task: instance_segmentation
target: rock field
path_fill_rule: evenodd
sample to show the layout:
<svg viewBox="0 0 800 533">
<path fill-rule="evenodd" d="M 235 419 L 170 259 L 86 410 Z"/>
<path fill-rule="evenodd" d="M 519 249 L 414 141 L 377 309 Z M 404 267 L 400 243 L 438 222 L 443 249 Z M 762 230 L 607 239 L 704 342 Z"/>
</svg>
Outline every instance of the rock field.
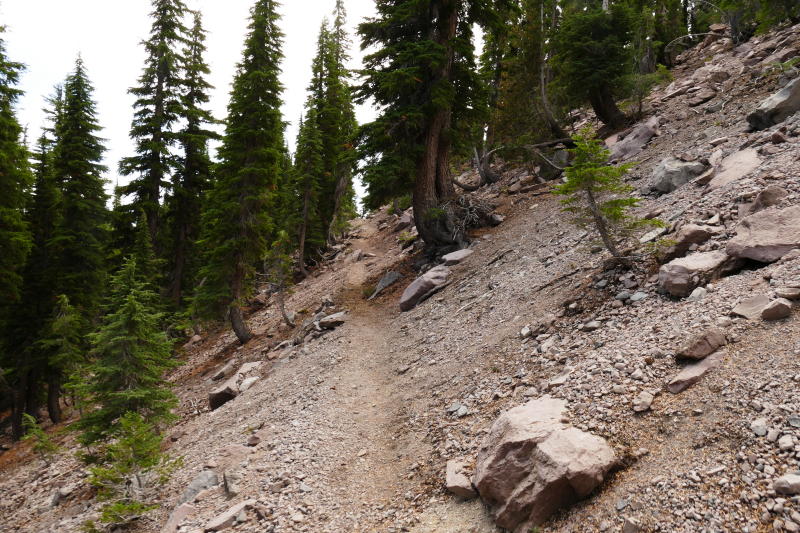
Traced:
<svg viewBox="0 0 800 533">
<path fill-rule="evenodd" d="M 737 46 L 725 37 L 682 53 L 673 82 L 647 99 L 643 122 L 606 140 L 611 146 L 635 135 L 611 157 L 637 163 L 627 178 L 642 199 L 640 215 L 666 222 L 665 245 L 653 248 L 659 232 L 643 236 L 632 268 L 609 265 L 590 234 L 568 225 L 548 185 L 531 187 L 527 169 L 504 170 L 502 181 L 470 194 L 495 205 L 499 226 L 478 230 L 468 251 L 426 260 L 414 245 L 402 249 L 397 236 L 414 233 L 412 216 L 387 216 L 385 209 L 355 222 L 349 238 L 286 300 L 297 327 L 284 326 L 273 297 L 257 294 L 247 319 L 257 338 L 241 347 L 230 330 L 204 331 L 178 352 L 183 364 L 169 376 L 181 401 L 180 420 L 165 432 L 165 450 L 184 457 L 184 465 L 165 486 L 158 509 L 131 528 L 136 532 L 198 533 L 208 531 L 342 533 L 346 532 L 481 533 L 500 531 L 494 519 L 519 533 L 537 524 L 546 532 L 642 531 L 715 532 L 800 531 L 800 327 L 792 306 L 800 297 L 800 107 L 785 115 L 800 87 L 796 68 L 781 74 L 764 70 L 773 60 L 798 54 L 800 25 Z M 48 467 L 33 457 L 27 444 L 13 444 L 5 434 L 0 440 L 0 532 L 70 533 L 98 515 L 98 504 L 84 468 L 68 452 Z M 72 435 L 55 439 L 72 452 L 78 451 Z M 368 301 L 364 291 L 382 281 L 379 292 Z M 508 443 L 519 435 L 523 452 Z M 552 424 L 533 432 L 529 424 Z"/>
</svg>

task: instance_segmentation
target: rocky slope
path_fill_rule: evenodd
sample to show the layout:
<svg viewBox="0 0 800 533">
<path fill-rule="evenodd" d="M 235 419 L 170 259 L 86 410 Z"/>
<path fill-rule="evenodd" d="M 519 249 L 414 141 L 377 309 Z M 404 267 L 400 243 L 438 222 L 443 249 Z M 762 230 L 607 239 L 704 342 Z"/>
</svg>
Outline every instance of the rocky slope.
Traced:
<svg viewBox="0 0 800 533">
<path fill-rule="evenodd" d="M 643 121 L 608 140 L 615 158 L 637 163 L 628 178 L 643 199 L 641 214 L 666 221 L 668 244 L 659 251 L 668 268 L 646 255 L 631 268 L 607 268 L 590 235 L 567 225 L 549 188 L 532 186 L 524 168 L 506 172 L 501 182 L 472 194 L 495 205 L 505 222 L 473 236 L 472 254 L 443 269 L 439 289 L 410 311 L 400 312 L 400 297 L 418 274 L 439 264 L 398 243 L 397 220 L 381 211 L 360 222 L 338 254 L 295 288 L 287 307 L 296 313 L 296 329 L 283 326 L 274 302 L 263 294 L 254 299 L 249 320 L 258 337 L 241 347 L 230 332 L 206 332 L 180 351 L 185 364 L 170 376 L 181 399 L 180 421 L 168 431 L 164 447 L 185 457 L 185 464 L 164 489 L 159 510 L 135 526 L 135 531 L 275 531 L 488 532 L 498 530 L 482 499 L 464 500 L 445 489 L 446 461 L 460 460 L 462 474 L 471 477 L 483 442 L 502 413 L 531 401 L 563 401 L 563 428 L 600 437 L 613 450 L 618 464 L 586 498 L 553 514 L 544 524 L 545 531 L 799 531 L 800 496 L 779 479 L 797 470 L 800 450 L 800 334 L 791 301 L 800 295 L 800 257 L 788 251 L 799 246 L 800 114 L 796 113 L 765 129 L 751 132 L 747 117 L 762 101 L 798 80 L 796 71 L 776 72 L 764 68 L 798 51 L 800 28 L 794 26 L 736 48 L 724 37 L 683 53 L 672 83 L 645 101 Z M 33 457 L 27 446 L 5 440 L 0 462 L 0 531 L 66 532 L 97 516 L 98 503 L 85 481 L 86 471 L 67 454 L 48 467 Z M 402 276 L 368 302 L 362 290 L 373 287 L 391 270 Z M 211 411 L 208 393 L 228 394 L 226 403 Z M 344 311 L 342 324 L 318 320 Z M 60 437 L 64 446 L 76 452 L 72 437 Z"/>
</svg>

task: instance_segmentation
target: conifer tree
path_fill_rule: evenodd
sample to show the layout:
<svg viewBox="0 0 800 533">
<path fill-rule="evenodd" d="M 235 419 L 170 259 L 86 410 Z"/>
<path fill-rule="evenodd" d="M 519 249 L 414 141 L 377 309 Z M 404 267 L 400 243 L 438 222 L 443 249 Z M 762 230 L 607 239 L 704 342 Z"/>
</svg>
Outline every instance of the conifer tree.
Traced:
<svg viewBox="0 0 800 533">
<path fill-rule="evenodd" d="M 65 295 L 81 317 L 82 332 L 88 332 L 95 314 L 104 277 L 104 247 L 107 235 L 106 225 L 109 219 L 106 203 L 109 198 L 104 189 L 106 181 L 101 175 L 108 169 L 100 163 L 105 151 L 103 140 L 96 135 L 102 129 L 98 124 L 95 102 L 92 98 L 93 89 L 82 60 L 77 58 L 75 70 L 67 77 L 64 87 L 64 101 L 58 140 L 54 154 L 54 167 L 56 183 L 62 192 L 56 207 L 60 216 L 59 222 L 54 229 L 50 245 L 60 250 L 56 293 Z"/>
<path fill-rule="evenodd" d="M 77 429 L 81 430 L 79 441 L 85 445 L 91 445 L 108 439 L 118 433 L 121 416 L 129 412 L 137 413 L 150 423 L 165 423 L 175 418 L 169 411 L 177 405 L 177 401 L 162 373 L 178 364 L 170 359 L 171 345 L 164 332 L 159 329 L 159 321 L 162 316 L 153 306 L 156 296 L 141 279 L 137 271 L 137 259 L 128 259 L 112 281 L 112 288 L 105 306 L 108 313 L 98 331 L 88 336 L 94 347 L 93 354 L 94 361 L 89 366 L 90 381 L 76 384 L 76 391 L 88 409 L 77 423 Z"/>
<path fill-rule="evenodd" d="M 211 187 L 211 161 L 208 149 L 209 140 L 221 138 L 216 132 L 208 129 L 210 125 L 218 123 L 207 109 L 202 108 L 210 102 L 208 92 L 213 88 L 204 77 L 211 72 L 204 60 L 206 32 L 203 28 L 200 12 L 194 12 L 192 25 L 183 54 L 185 62 L 180 114 L 186 121 L 182 130 L 175 135 L 184 155 L 178 159 L 178 167 L 173 177 L 171 194 L 167 201 L 168 208 L 167 215 L 170 232 L 170 264 L 171 280 L 170 295 L 176 306 L 180 309 L 184 290 L 191 287 L 191 281 L 198 270 L 196 242 L 199 238 L 202 203 L 206 192 Z"/>
<path fill-rule="evenodd" d="M 184 59 L 180 49 L 187 31 L 182 22 L 187 9 L 182 0 L 151 0 L 153 10 L 150 15 L 153 20 L 149 38 L 142 43 L 147 54 L 146 64 L 136 86 L 128 90 L 137 98 L 134 107 L 135 111 L 130 134 L 136 145 L 136 155 L 124 158 L 119 165 L 120 175 L 134 177 L 126 187 L 125 194 L 134 197 L 128 208 L 137 214 L 141 210 L 145 210 L 151 239 L 156 243 L 160 224 L 160 201 L 162 189 L 170 187 L 169 174 L 178 165 L 169 149 L 176 137 L 171 129 L 178 119 L 181 108 L 181 70 Z"/>
<path fill-rule="evenodd" d="M 193 305 L 202 313 L 228 317 L 240 342 L 246 342 L 253 337 L 246 324 L 240 307 L 242 299 L 247 296 L 254 271 L 253 265 L 265 257 L 267 237 L 274 231 L 275 222 L 270 213 L 282 174 L 285 126 L 280 112 L 282 87 L 278 77 L 280 73 L 282 34 L 277 26 L 278 19 L 277 4 L 274 0 L 258 0 L 251 10 L 249 29 L 242 61 L 238 65 L 232 88 L 224 136 L 218 155 L 220 161 L 215 170 L 216 180 L 213 190 L 209 192 L 203 217 L 204 237 L 201 243 L 206 249 L 201 277 L 206 280 L 199 289 Z"/>
<path fill-rule="evenodd" d="M 420 235 L 428 244 L 436 246 L 454 243 L 455 237 L 453 214 L 438 206 L 455 193 L 450 174 L 450 155 L 452 144 L 459 132 L 471 127 L 472 112 L 481 101 L 476 92 L 481 87 L 476 81 L 472 35 L 474 22 L 495 23 L 499 6 L 509 3 L 503 0 L 432 0 L 412 2 L 405 0 L 378 0 L 377 7 L 378 16 L 358 26 L 363 49 L 373 47 L 378 50 L 366 56 L 357 101 L 362 102 L 372 98 L 381 111 L 379 117 L 361 129 L 361 155 L 367 162 L 365 180 L 372 205 L 393 198 L 413 183 L 413 201 L 415 222 Z"/>
<path fill-rule="evenodd" d="M 2 38 L 6 26 L 0 26 L 0 295 L 5 303 L 18 299 L 22 279 L 19 273 L 25 263 L 26 257 L 31 247 L 31 238 L 23 215 L 32 179 L 27 162 L 28 155 L 22 139 L 23 131 L 16 117 L 14 107 L 24 92 L 16 87 L 19 82 L 19 76 L 24 67 L 21 63 L 11 61 L 7 56 L 5 42 Z"/>
<path fill-rule="evenodd" d="M 307 278 L 308 274 L 305 265 L 307 247 L 316 246 L 320 247 L 325 245 L 324 231 L 319 214 L 320 195 L 325 176 L 322 138 L 317 119 L 317 111 L 312 107 L 307 110 L 307 115 L 301 125 L 297 141 L 297 148 L 293 176 L 293 187 L 296 197 L 290 208 L 295 216 L 292 218 L 300 218 L 297 225 L 298 245 L 298 264 L 301 274 Z"/>
</svg>

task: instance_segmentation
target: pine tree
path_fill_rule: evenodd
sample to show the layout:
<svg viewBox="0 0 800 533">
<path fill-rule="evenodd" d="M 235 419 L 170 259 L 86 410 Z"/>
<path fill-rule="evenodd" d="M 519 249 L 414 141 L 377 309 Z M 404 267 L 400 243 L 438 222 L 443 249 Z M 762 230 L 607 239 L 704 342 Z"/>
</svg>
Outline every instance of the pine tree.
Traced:
<svg viewBox="0 0 800 533">
<path fill-rule="evenodd" d="M 265 256 L 267 238 L 274 230 L 275 222 L 271 215 L 274 196 L 282 176 L 284 143 L 283 134 L 285 127 L 280 110 L 282 87 L 278 78 L 280 70 L 282 34 L 278 28 L 277 3 L 273 0 L 258 0 L 252 9 L 243 58 L 237 67 L 228 108 L 229 113 L 221 147 L 218 154 L 220 162 L 215 170 L 216 182 L 213 190 L 209 192 L 203 217 L 204 237 L 201 243 L 206 249 L 201 277 L 206 281 L 199 289 L 193 305 L 202 313 L 228 317 L 239 340 L 245 343 L 253 337 L 244 320 L 240 306 L 243 298 L 247 296 L 250 282 L 254 273 L 253 264 Z"/>
<path fill-rule="evenodd" d="M 472 38 L 473 24 L 479 21 L 493 21 L 497 19 L 498 8 L 507 4 L 505 0 L 378 0 L 377 7 L 378 16 L 358 26 L 363 49 L 374 47 L 378 50 L 365 57 L 364 82 L 359 89 L 357 101 L 362 102 L 372 98 L 381 110 L 379 117 L 361 129 L 361 157 L 366 160 L 365 179 L 369 194 L 369 202 L 374 205 L 403 193 L 413 184 L 413 201 L 416 226 L 425 243 L 436 246 L 454 243 L 453 213 L 438 207 L 455 193 L 450 173 L 450 154 L 453 143 L 460 133 L 471 128 L 472 112 L 480 101 L 476 79 Z"/>
<path fill-rule="evenodd" d="M 301 274 L 307 278 L 308 274 L 305 265 L 306 251 L 313 246 L 321 247 L 325 245 L 324 229 L 319 215 L 320 199 L 320 194 L 326 175 L 324 169 L 322 136 L 319 127 L 316 110 L 312 107 L 307 110 L 307 115 L 301 123 L 297 141 L 297 148 L 293 173 L 293 190 L 295 197 L 290 207 L 295 219 L 299 219 L 297 223 L 298 249 L 298 264 Z"/>
<path fill-rule="evenodd" d="M 25 263 L 26 257 L 31 247 L 31 239 L 23 214 L 28 198 L 28 190 L 32 180 L 27 161 L 28 154 L 23 142 L 23 130 L 16 117 L 14 107 L 24 92 L 16 87 L 24 67 L 21 63 L 10 61 L 7 56 L 5 42 L 2 38 L 6 26 L 0 26 L 0 232 L 0 294 L 5 302 L 18 299 L 22 279 L 19 273 Z"/>
<path fill-rule="evenodd" d="M 196 242 L 199 238 L 202 205 L 206 192 L 211 186 L 211 161 L 208 150 L 209 140 L 221 138 L 217 133 L 208 129 L 209 125 L 218 123 L 208 110 L 202 108 L 209 103 L 208 91 L 214 88 L 204 79 L 211 72 L 204 60 L 206 32 L 203 28 L 200 13 L 194 12 L 194 22 L 183 53 L 185 64 L 185 73 L 182 85 L 181 107 L 180 114 L 186 121 L 182 130 L 175 135 L 183 150 L 183 157 L 178 159 L 178 167 L 173 177 L 171 194 L 167 201 L 167 215 L 170 232 L 170 263 L 171 281 L 170 294 L 177 308 L 181 308 L 183 293 L 186 288 L 191 288 L 191 282 L 198 269 Z"/>
<path fill-rule="evenodd" d="M 146 64 L 136 86 L 128 90 L 138 99 L 134 104 L 135 112 L 130 134 L 136 145 L 136 155 L 124 158 L 119 165 L 120 175 L 134 177 L 126 187 L 126 195 L 135 197 L 127 207 L 134 213 L 145 210 L 151 241 L 158 242 L 157 236 L 160 226 L 160 201 L 162 189 L 170 187 L 169 175 L 178 165 L 169 149 L 174 144 L 175 136 L 171 129 L 178 119 L 181 108 L 181 70 L 184 59 L 180 51 L 187 31 L 182 22 L 187 9 L 182 0 L 152 0 L 153 12 L 149 15 L 153 20 L 149 38 L 142 43 L 147 54 Z"/>
<path fill-rule="evenodd" d="M 106 205 L 108 197 L 104 189 L 106 181 L 101 175 L 108 169 L 100 163 L 105 151 L 103 140 L 96 135 L 102 128 L 97 123 L 96 102 L 92 100 L 93 89 L 82 60 L 78 58 L 74 72 L 67 77 L 64 87 L 63 113 L 59 130 L 60 137 L 54 149 L 54 165 L 56 182 L 62 193 L 56 207 L 60 216 L 50 245 L 60 250 L 60 256 L 56 294 L 64 294 L 82 318 L 82 330 L 88 331 L 94 318 L 104 277 L 104 247 L 107 236 L 106 225 L 110 217 Z"/>
<path fill-rule="evenodd" d="M 151 303 L 157 298 L 139 277 L 136 259 L 127 259 L 118 274 L 112 280 L 112 289 L 105 306 L 108 313 L 98 331 L 88 336 L 94 347 L 93 353 L 94 361 L 88 368 L 91 380 L 77 385 L 75 390 L 89 408 L 75 426 L 82 432 L 78 440 L 85 445 L 96 444 L 118 434 L 120 427 L 120 417 L 129 412 L 137 413 L 150 423 L 165 423 L 175 418 L 170 412 L 178 403 L 162 373 L 178 364 L 170 359 L 171 345 L 164 332 L 159 329 L 159 321 L 162 316 Z"/>
</svg>

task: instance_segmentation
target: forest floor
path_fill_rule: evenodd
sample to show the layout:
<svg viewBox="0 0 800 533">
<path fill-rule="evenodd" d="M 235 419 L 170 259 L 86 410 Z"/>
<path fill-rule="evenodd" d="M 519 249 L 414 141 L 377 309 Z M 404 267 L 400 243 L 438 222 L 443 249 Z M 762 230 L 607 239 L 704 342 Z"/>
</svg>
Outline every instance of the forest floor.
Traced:
<svg viewBox="0 0 800 533">
<path fill-rule="evenodd" d="M 445 491 L 445 461 L 458 458 L 472 468 L 481 442 L 501 413 L 547 393 L 567 400 L 570 424 L 604 438 L 626 463 L 586 499 L 548 519 L 542 531 L 621 531 L 625 517 L 633 517 L 646 531 L 765 531 L 791 524 L 799 497 L 778 502 L 771 484 L 778 475 L 798 469 L 798 451 L 778 450 L 776 443 L 752 434 L 751 421 L 760 416 L 784 435 L 800 436 L 786 420 L 800 412 L 800 334 L 797 313 L 775 322 L 737 318 L 730 311 L 743 299 L 800 283 L 800 258 L 786 262 L 779 273 L 773 266 L 751 264 L 740 272 L 707 285 L 708 294 L 695 302 L 659 293 L 654 260 L 630 270 L 603 270 L 604 253 L 592 253 L 591 236 L 567 224 L 551 189 L 514 195 L 508 189 L 529 174 L 525 167 L 505 171 L 501 182 L 474 193 L 507 218 L 500 226 L 472 232 L 472 255 L 450 269 L 450 285 L 409 312 L 399 312 L 399 297 L 416 276 L 422 253 L 401 248 L 385 209 L 355 222 L 338 258 L 319 265 L 311 277 L 296 284 L 286 306 L 296 313 L 297 329 L 283 325 L 273 299 L 252 304 L 247 320 L 257 337 L 242 347 L 228 329 L 205 331 L 201 340 L 178 351 L 183 364 L 169 376 L 181 401 L 178 422 L 166 431 L 165 450 L 184 457 L 184 465 L 163 488 L 159 508 L 131 528 L 138 533 L 162 531 L 184 490 L 205 470 L 217 471 L 221 485 L 227 472 L 230 487 L 217 486 L 195 497 L 193 512 L 173 525 L 181 533 L 200 531 L 237 504 L 254 500 L 232 527 L 236 532 L 343 532 L 486 533 L 499 531 L 481 499 L 465 501 Z M 776 210 L 800 204 L 800 115 L 786 121 L 788 142 L 774 145 L 764 141 L 771 132 L 747 133 L 743 115 L 778 88 L 779 77 L 754 78 L 743 72 L 728 43 L 689 55 L 673 72 L 679 84 L 709 64 L 732 74 L 718 92 L 726 105 L 714 111 L 687 105 L 688 95 L 667 99 L 663 90 L 649 98 L 645 112 L 663 118 L 659 133 L 633 160 L 640 164 L 629 175 L 631 185 L 643 192 L 640 215 L 659 208 L 666 223 L 714 224 L 724 231 L 696 251 L 722 250 L 737 228 L 739 203 L 774 183 L 789 193 Z M 98 503 L 84 467 L 76 461 L 74 435 L 55 436 L 68 451 L 48 466 L 32 455 L 29 445 L 0 438 L 0 532 L 73 532 L 98 515 Z M 771 148 L 760 153 L 759 167 L 729 186 L 709 194 L 693 183 L 663 195 L 649 195 L 654 167 L 668 155 L 725 156 L 749 145 Z M 723 349 L 723 364 L 698 384 L 675 396 L 664 387 L 684 366 L 670 357 L 680 342 L 713 323 L 724 324 L 731 343 Z M 208 407 L 208 394 L 223 382 L 210 379 L 225 368 L 263 360 L 254 385 L 214 411 Z M 345 323 L 297 346 L 282 346 L 318 310 L 347 313 Z M 550 313 L 558 318 L 543 337 L 524 339 L 519 331 Z M 370 302 L 363 294 L 390 270 L 404 276 Z M 631 401 L 645 389 L 657 393 L 650 411 L 634 414 Z M 619 305 L 616 296 L 624 290 L 646 292 L 646 299 Z M 462 417 L 447 410 L 455 401 L 468 408 Z M 549 384 L 565 371 L 572 373 L 560 387 Z M 730 139 L 718 149 L 707 141 L 726 136 Z M 595 320 L 602 324 L 596 331 L 584 327 Z M 67 426 L 78 415 L 67 408 Z"/>
</svg>

